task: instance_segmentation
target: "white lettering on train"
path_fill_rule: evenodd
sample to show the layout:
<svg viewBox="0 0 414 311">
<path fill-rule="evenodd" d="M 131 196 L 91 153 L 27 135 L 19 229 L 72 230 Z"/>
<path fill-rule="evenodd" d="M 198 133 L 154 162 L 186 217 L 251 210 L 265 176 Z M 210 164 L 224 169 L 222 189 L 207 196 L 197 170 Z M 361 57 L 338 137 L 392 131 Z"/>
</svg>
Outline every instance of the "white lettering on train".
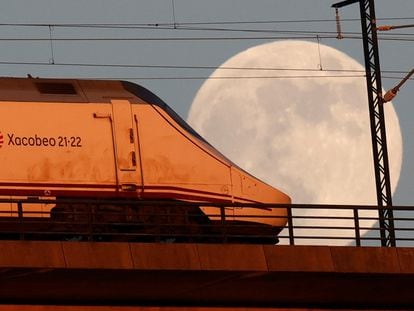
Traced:
<svg viewBox="0 0 414 311">
<path fill-rule="evenodd" d="M 78 147 L 82 147 L 82 138 L 78 136 L 68 136 L 46 137 L 40 136 L 36 134 L 32 136 L 20 136 L 13 134 L 8 133 L 8 146 L 12 146 L 25 147 L 27 146 L 32 147 L 72 147 L 76 148 Z"/>
</svg>

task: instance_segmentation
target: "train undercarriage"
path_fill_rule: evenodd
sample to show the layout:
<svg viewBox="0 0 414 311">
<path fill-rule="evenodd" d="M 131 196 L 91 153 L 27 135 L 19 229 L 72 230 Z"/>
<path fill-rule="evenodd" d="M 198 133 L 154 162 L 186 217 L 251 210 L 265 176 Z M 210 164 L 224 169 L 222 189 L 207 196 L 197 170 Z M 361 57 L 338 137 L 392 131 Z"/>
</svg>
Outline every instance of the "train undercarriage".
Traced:
<svg viewBox="0 0 414 311">
<path fill-rule="evenodd" d="M 224 243 L 257 244 L 276 244 L 278 240 L 277 235 L 281 230 L 280 228 L 257 222 L 230 219 L 226 216 L 225 207 L 216 207 L 218 211 L 214 217 L 204 214 L 199 205 L 175 201 L 167 202 L 140 202 L 136 204 L 129 202 L 109 202 L 97 201 L 79 202 L 71 200 L 58 200 L 50 210 L 48 217 L 39 217 L 32 213 L 25 215 L 21 212 L 17 217 L 0 217 L 0 239 L 48 240 L 77 241 L 105 241 L 182 243 Z"/>
</svg>

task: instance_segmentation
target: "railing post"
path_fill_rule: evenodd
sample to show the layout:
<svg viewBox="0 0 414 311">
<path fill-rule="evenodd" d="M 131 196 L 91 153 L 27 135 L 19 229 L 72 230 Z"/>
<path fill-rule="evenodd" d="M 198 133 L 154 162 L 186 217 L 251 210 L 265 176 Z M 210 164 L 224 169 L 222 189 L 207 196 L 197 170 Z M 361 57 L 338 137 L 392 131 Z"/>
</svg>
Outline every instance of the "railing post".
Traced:
<svg viewBox="0 0 414 311">
<path fill-rule="evenodd" d="M 25 238 L 24 229 L 23 214 L 23 210 L 22 203 L 20 200 L 17 204 L 18 208 L 18 217 L 20 225 L 20 240 L 24 240 Z"/>
<path fill-rule="evenodd" d="M 289 239 L 289 243 L 290 245 L 294 245 L 294 238 L 293 221 L 292 209 L 289 205 L 287 208 L 288 222 L 288 227 Z"/>
<path fill-rule="evenodd" d="M 224 206 L 220 206 L 221 224 L 222 228 L 221 228 L 222 233 L 223 243 L 227 243 L 227 236 L 226 227 L 225 212 L 225 208 Z"/>
<path fill-rule="evenodd" d="M 354 217 L 354 222 L 355 232 L 356 246 L 361 246 L 360 229 L 359 222 L 359 218 L 358 209 L 356 208 L 353 209 Z"/>
<path fill-rule="evenodd" d="M 92 241 L 93 239 L 93 220 L 94 212 L 93 214 L 94 205 L 90 203 L 86 203 L 88 214 L 87 213 L 88 225 L 88 241 Z"/>
</svg>

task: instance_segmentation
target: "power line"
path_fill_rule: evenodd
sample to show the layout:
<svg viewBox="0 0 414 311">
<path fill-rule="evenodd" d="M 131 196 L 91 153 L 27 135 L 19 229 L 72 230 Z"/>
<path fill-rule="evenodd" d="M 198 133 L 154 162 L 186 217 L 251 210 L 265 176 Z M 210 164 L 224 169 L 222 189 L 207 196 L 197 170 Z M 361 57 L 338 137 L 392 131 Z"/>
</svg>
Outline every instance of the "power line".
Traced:
<svg viewBox="0 0 414 311">
<path fill-rule="evenodd" d="M 0 23 L 0 26 L 13 26 L 44 27 L 50 26 L 59 27 L 92 27 L 90 28 L 99 27 L 97 28 L 104 27 L 113 28 L 122 27 L 140 27 L 144 26 L 157 27 L 168 26 L 173 27 L 174 23 L 168 22 L 155 22 L 153 23 Z M 300 19 L 294 20 L 291 19 L 287 20 L 256 20 L 234 21 L 224 21 L 186 22 L 175 23 L 177 25 L 231 25 L 256 24 L 282 24 L 305 23 L 316 23 L 335 22 L 335 19 Z M 378 18 L 377 21 L 406 20 L 414 20 L 414 17 L 385 17 L 381 18 Z M 360 19 L 354 18 L 350 18 L 346 19 L 341 19 L 342 22 L 360 22 Z"/>
<path fill-rule="evenodd" d="M 207 25 L 203 23 L 176 23 L 172 24 L 168 23 L 162 24 L 22 24 L 2 23 L 0 26 L 13 26 L 36 27 L 49 27 L 84 28 L 116 29 L 128 29 L 151 30 L 157 29 L 158 30 L 173 30 L 194 31 L 201 32 L 199 31 L 216 32 L 237 32 L 258 33 L 281 34 L 310 35 L 308 34 L 317 35 L 332 35 L 337 33 L 334 31 L 300 30 L 279 30 L 275 29 L 233 28 L 214 28 L 187 26 L 190 25 Z M 413 36 L 414 34 L 396 33 L 389 34 L 384 32 L 383 37 L 390 36 Z M 346 35 L 359 35 L 359 32 L 345 32 Z M 73 39 L 65 39 L 68 40 L 75 40 Z M 41 40 L 42 38 L 35 40 Z"/>
<path fill-rule="evenodd" d="M 182 22 L 179 24 L 188 25 L 210 25 L 233 24 L 279 24 L 279 23 L 283 24 L 288 23 L 286 24 L 299 23 L 316 23 L 335 22 L 335 19 L 300 19 L 294 20 L 290 19 L 288 20 L 266 20 L 244 21 L 224 21 L 202 22 Z M 378 18 L 377 21 L 403 20 L 414 20 L 414 17 L 384 17 L 382 18 Z M 361 19 L 355 18 L 345 18 L 340 21 L 350 22 L 350 21 L 354 22 L 354 21 L 359 23 Z"/>
<path fill-rule="evenodd" d="M 229 40 L 273 40 L 282 39 L 286 40 L 291 39 L 313 39 L 317 37 L 310 35 L 304 36 L 297 36 L 285 36 L 245 37 L 105 37 L 99 38 L 95 37 L 75 38 L 53 38 L 53 41 L 65 41 L 69 42 L 74 41 L 85 41 L 89 42 L 96 41 L 206 41 Z M 25 41 L 29 42 L 44 41 L 50 41 L 50 38 L 0 38 L 0 41 L 7 41 L 14 42 Z M 334 36 L 318 36 L 321 38 L 327 39 L 332 38 L 337 38 Z M 354 39 L 359 39 L 362 37 L 359 36 Z M 353 38 L 351 37 L 345 37 L 348 38 Z"/>
<path fill-rule="evenodd" d="M 159 65 L 125 64 L 115 64 L 81 63 L 71 63 L 57 62 L 53 63 L 47 62 L 27 62 L 5 61 L 0 61 L 0 65 L 22 65 L 45 66 L 56 66 L 83 67 L 98 67 L 121 68 L 137 68 L 160 69 L 174 69 L 197 70 L 232 70 L 255 71 L 287 71 L 310 72 L 335 72 L 358 73 L 365 73 L 365 70 L 349 69 L 324 69 L 322 70 L 318 68 L 292 68 L 270 67 L 245 67 L 225 66 L 221 67 L 213 66 L 187 65 Z M 386 70 L 382 70 L 382 73 L 407 75 L 408 71 Z"/>
<path fill-rule="evenodd" d="M 55 37 L 51 39 L 46 37 L 40 38 L 0 38 L 0 41 L 5 42 L 42 42 L 46 41 L 67 42 L 78 42 L 120 41 L 220 41 L 243 40 L 278 40 L 301 39 L 337 39 L 333 32 L 319 32 L 300 32 L 292 31 L 290 36 L 225 36 L 203 37 L 76 37 L 69 37 L 63 38 Z M 384 34 L 385 35 L 379 36 L 379 40 L 386 41 L 394 41 L 413 42 L 414 38 L 408 38 L 405 36 L 414 36 L 414 34 L 395 34 L 392 36 Z M 353 33 L 343 33 L 343 39 L 362 39 L 361 35 L 353 35 Z"/>
<path fill-rule="evenodd" d="M 300 79 L 339 78 L 365 78 L 365 75 L 302 75 L 293 75 L 291 76 L 223 76 L 219 77 L 203 76 L 184 76 L 180 77 L 176 76 L 171 77 L 167 77 L 153 76 L 155 77 L 146 76 L 138 77 L 140 76 L 120 77 L 89 77 L 86 79 L 107 80 L 113 79 L 118 80 L 234 80 L 257 79 Z M 75 79 L 79 79 L 78 75 Z"/>
<path fill-rule="evenodd" d="M 308 75 L 304 76 L 300 75 L 294 75 L 292 76 L 227 76 L 221 77 L 199 76 L 192 76 L 180 77 L 176 76 L 172 77 L 164 77 L 156 76 L 152 77 L 148 76 L 136 76 L 122 77 L 108 76 L 88 77 L 84 79 L 107 80 L 236 80 L 259 79 L 273 79 L 277 80 L 288 79 L 309 79 L 330 78 L 334 79 L 339 78 L 365 78 L 365 75 L 328 75 L 324 76 Z M 398 77 L 384 76 L 383 79 L 401 80 L 402 77 Z M 81 79 L 77 75 L 74 79 Z M 414 80 L 412 78 L 409 80 Z"/>
<path fill-rule="evenodd" d="M 46 27 L 50 28 L 51 27 L 55 28 L 62 27 L 81 28 L 86 27 L 110 29 L 128 29 L 151 30 L 157 29 L 160 30 L 177 30 L 206 31 L 213 32 L 211 31 L 224 32 L 237 32 L 260 33 L 287 34 L 293 34 L 302 35 L 306 34 L 319 35 L 331 35 L 336 34 L 336 31 L 303 30 L 288 30 L 284 29 L 280 30 L 274 29 L 257 29 L 249 28 L 251 29 L 237 28 L 218 28 L 196 27 L 190 27 L 179 24 L 167 26 L 160 26 L 162 25 L 152 26 L 147 25 L 139 26 L 119 26 L 111 25 L 113 26 L 99 25 L 75 25 L 53 24 L 48 25 L 46 24 L 30 25 L 32 24 L 16 24 L 19 26 L 23 26 L 27 27 L 30 26 L 34 27 L 35 26 Z M 383 33 L 382 36 L 413 36 L 414 34 L 410 33 Z M 357 35 L 361 33 L 357 32 L 344 32 L 344 34 L 349 35 Z M 12 24 L 0 24 L 4 26 L 7 25 L 14 25 Z"/>
<path fill-rule="evenodd" d="M 0 23 L 1 26 L 47 27 L 49 30 L 56 27 L 84 28 L 84 27 L 117 29 L 162 30 L 174 30 L 204 32 L 225 32 L 269 34 L 278 34 L 278 36 L 220 36 L 208 37 L 204 36 L 190 37 L 127 37 L 81 37 L 68 37 L 64 38 L 55 36 L 54 38 L 48 37 L 29 38 L 21 37 L 0 38 L 0 41 L 55 41 L 153 41 L 200 41 L 223 40 L 265 40 L 298 39 L 330 39 L 337 38 L 337 31 L 303 30 L 289 30 L 242 28 L 234 28 L 200 27 L 202 25 L 234 24 L 255 23 L 253 22 L 217 22 L 203 23 L 199 22 L 195 23 L 176 23 L 174 9 L 173 11 L 174 23 L 154 24 L 97 24 L 93 23 L 87 24 L 45 24 L 23 23 Z M 384 33 L 380 35 L 380 40 L 407 41 L 414 41 L 413 33 Z M 360 32 L 343 32 L 343 39 L 362 39 Z M 332 21 L 335 20 L 297 20 L 296 22 Z M 278 22 L 282 23 L 293 22 L 294 21 L 262 21 L 263 23 Z M 171 5 L 175 6 L 173 0 Z M 405 20 L 414 18 L 404 18 Z"/>
<path fill-rule="evenodd" d="M 181 77 L 177 76 L 168 77 L 162 76 L 153 76 L 155 77 L 147 76 L 98 76 L 92 77 L 90 76 L 81 78 L 80 74 L 74 77 L 66 76 L 61 78 L 68 79 L 75 79 L 98 80 L 233 80 L 262 79 L 273 79 L 277 80 L 288 79 L 309 79 L 330 78 L 334 79 L 341 78 L 365 78 L 365 75 L 328 75 L 324 76 L 308 75 L 304 76 L 300 75 L 284 76 L 227 76 L 221 77 L 199 76 L 185 76 Z M 400 81 L 403 77 L 384 76 L 381 78 L 385 79 L 396 80 Z M 411 77 L 409 80 L 414 81 Z M 46 76 L 41 78 L 47 78 Z"/>
<path fill-rule="evenodd" d="M 279 71 L 288 72 L 316 72 L 320 73 L 324 72 L 333 73 L 357 73 L 364 74 L 365 70 L 347 69 L 322 69 L 324 70 L 313 68 L 293 68 L 259 67 L 242 67 L 226 66 L 222 67 L 212 66 L 200 66 L 178 65 L 153 65 L 131 64 L 112 64 L 84 63 L 42 62 L 27 62 L 5 61 L 0 61 L 0 65 L 17 65 L 32 66 L 77 67 L 118 68 L 134 69 L 138 68 L 147 69 L 160 69 L 189 70 L 213 70 L 232 71 L 236 70 L 245 71 L 274 71 L 281 72 Z M 382 74 L 397 74 L 402 76 L 397 77 L 389 76 L 384 76 L 384 78 L 391 79 L 399 79 L 408 73 L 408 71 L 394 70 L 382 70 Z M 201 79 L 205 79 L 205 77 L 196 77 Z M 265 78 L 265 76 L 260 76 L 259 78 Z M 255 78 L 251 76 L 245 78 Z M 347 76 L 341 75 L 345 77 Z"/>
<path fill-rule="evenodd" d="M 95 41 L 137 41 L 150 40 L 154 41 L 181 40 L 256 40 L 279 39 L 277 38 L 285 39 L 312 38 L 316 37 L 328 39 L 337 38 L 337 31 L 299 30 L 286 30 L 264 29 L 251 29 L 229 28 L 188 27 L 175 25 L 174 27 L 147 27 L 149 26 L 141 27 L 109 27 L 112 29 L 128 29 L 151 30 L 155 29 L 170 30 L 177 30 L 203 32 L 219 32 L 248 33 L 269 34 L 290 35 L 293 37 L 274 37 L 267 36 L 269 37 L 222 37 L 224 36 L 216 37 L 163 37 L 159 38 L 147 37 L 112 37 L 64 38 L 56 38 L 53 40 L 62 41 L 84 41 L 88 40 Z M 412 41 L 412 39 L 407 39 L 403 37 L 413 37 L 414 33 L 397 33 L 383 33 L 378 37 L 382 40 L 391 40 Z M 0 38 L 0 41 L 41 41 L 50 40 L 47 38 L 20 38 Z M 344 32 L 344 38 L 347 39 L 361 38 L 360 32 Z M 41 25 L 44 27 L 60 27 L 55 25 Z M 99 28 L 107 28 L 107 26 L 101 27 Z"/>
</svg>

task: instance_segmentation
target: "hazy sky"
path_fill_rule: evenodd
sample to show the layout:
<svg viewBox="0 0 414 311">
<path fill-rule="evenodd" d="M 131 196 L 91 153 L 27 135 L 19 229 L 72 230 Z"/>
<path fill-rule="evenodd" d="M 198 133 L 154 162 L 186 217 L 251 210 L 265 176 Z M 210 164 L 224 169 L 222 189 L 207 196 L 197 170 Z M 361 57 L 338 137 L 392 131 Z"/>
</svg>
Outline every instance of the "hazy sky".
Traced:
<svg viewBox="0 0 414 311">
<path fill-rule="evenodd" d="M 185 119 L 195 94 L 205 79 L 222 63 L 235 54 L 249 47 L 283 38 L 296 36 L 291 31 L 300 32 L 299 38 L 306 36 L 309 41 L 317 42 L 316 34 L 307 32 L 320 32 L 320 41 L 344 52 L 363 64 L 362 40 L 352 39 L 339 40 L 323 36 L 335 36 L 334 10 L 329 6 L 336 1 L 324 0 L 174 0 L 174 11 L 171 0 L 134 1 L 130 0 L 29 0 L 0 0 L 0 67 L 2 76 L 10 76 L 69 77 L 101 78 L 130 80 L 148 88 L 163 99 Z M 402 173 L 393 204 L 414 205 L 414 105 L 411 99 L 414 91 L 413 84 L 410 80 L 400 92 L 394 103 L 402 128 L 404 152 Z M 395 31 L 388 36 L 405 40 L 382 40 L 380 44 L 381 66 L 382 71 L 408 71 L 413 67 L 414 29 Z M 414 24 L 414 2 L 410 0 L 376 0 L 378 24 Z M 355 4 L 341 10 L 343 32 L 360 32 L 359 21 L 345 19 L 359 19 L 359 7 Z M 48 24 L 135 24 L 141 27 L 126 28 L 56 27 L 48 28 Z M 384 73 L 383 84 L 385 90 L 395 85 L 398 81 L 387 77 L 403 77 L 401 73 Z M 135 67 L 71 66 L 61 64 L 111 64 L 136 65 Z M 4 38 L 38 38 L 48 39 L 51 35 L 53 39 L 76 38 L 70 41 L 65 40 L 9 41 Z M 41 27 L 6 25 L 4 24 L 45 24 Z M 208 67 L 195 69 L 174 68 L 173 66 Z M 140 66 L 172 66 L 173 68 L 146 68 Z M 90 40 L 95 38 L 116 40 Z M 176 28 L 172 26 L 175 16 Z M 398 18 L 390 21 L 383 18 Z M 133 37 L 134 40 L 119 40 Z M 241 24 L 232 22 L 247 22 Z"/>
</svg>

